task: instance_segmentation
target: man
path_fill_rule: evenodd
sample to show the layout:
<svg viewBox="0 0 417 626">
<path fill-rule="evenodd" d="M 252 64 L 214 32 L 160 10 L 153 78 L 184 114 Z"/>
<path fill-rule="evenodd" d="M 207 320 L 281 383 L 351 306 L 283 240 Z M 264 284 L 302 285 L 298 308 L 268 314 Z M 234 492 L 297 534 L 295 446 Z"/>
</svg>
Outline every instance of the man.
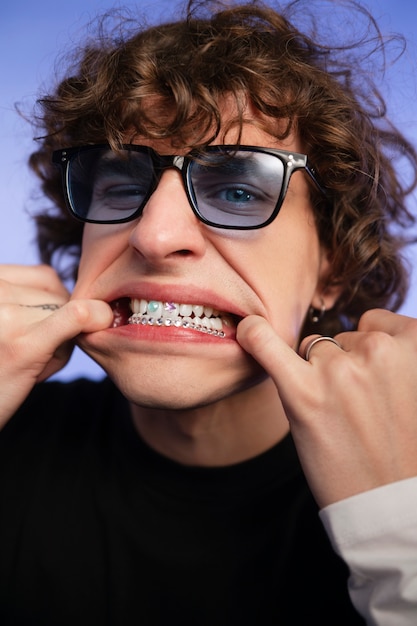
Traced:
<svg viewBox="0 0 417 626">
<path fill-rule="evenodd" d="M 3 431 L 1 441 L 1 618 L 5 624 L 292 624 L 413 624 L 417 615 L 415 511 L 417 464 L 416 321 L 374 308 L 399 306 L 407 281 L 401 260 L 399 226 L 412 221 L 390 149 L 402 152 L 416 172 L 416 154 L 400 133 L 386 129 L 384 118 L 374 121 L 338 57 L 300 33 L 277 12 L 249 4 L 200 18 L 189 6 L 188 19 L 139 32 L 126 39 L 88 45 L 77 68 L 42 103 L 42 141 L 31 161 L 57 211 L 38 217 L 40 247 L 47 262 L 61 249 L 82 245 L 76 283 L 70 297 L 51 268 L 2 267 L 1 356 Z M 105 382 L 40 383 L 65 364 L 75 340 L 110 376 Z M 347 589 L 348 570 L 330 546 L 322 521 L 334 546 L 350 567 L 351 604 Z"/>
</svg>

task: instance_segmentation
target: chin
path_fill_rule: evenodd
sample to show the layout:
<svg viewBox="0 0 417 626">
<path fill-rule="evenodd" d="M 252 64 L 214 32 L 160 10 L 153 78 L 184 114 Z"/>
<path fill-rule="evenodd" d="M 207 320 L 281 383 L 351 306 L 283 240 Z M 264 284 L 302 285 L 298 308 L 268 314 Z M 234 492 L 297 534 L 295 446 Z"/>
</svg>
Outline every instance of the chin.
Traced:
<svg viewBox="0 0 417 626">
<path fill-rule="evenodd" d="M 127 340 L 123 337 L 121 342 L 118 336 L 108 332 L 100 332 L 82 336 L 78 342 L 79 347 L 101 366 L 126 398 L 135 405 L 168 410 L 187 410 L 218 402 L 253 386 L 267 377 L 266 373 L 253 358 L 244 351 L 235 341 L 219 339 L 211 344 L 203 343 L 138 341 L 134 338 Z"/>
<path fill-rule="evenodd" d="M 117 363 L 113 365 L 100 363 L 115 384 L 126 398 L 135 405 L 150 408 L 176 411 L 181 410 L 190 410 L 219 402 L 256 385 L 267 378 L 266 373 L 253 361 L 250 368 L 246 367 L 239 371 L 216 367 L 211 372 L 204 368 L 164 367 L 156 368 L 140 366 L 133 368 L 122 367 Z"/>
</svg>

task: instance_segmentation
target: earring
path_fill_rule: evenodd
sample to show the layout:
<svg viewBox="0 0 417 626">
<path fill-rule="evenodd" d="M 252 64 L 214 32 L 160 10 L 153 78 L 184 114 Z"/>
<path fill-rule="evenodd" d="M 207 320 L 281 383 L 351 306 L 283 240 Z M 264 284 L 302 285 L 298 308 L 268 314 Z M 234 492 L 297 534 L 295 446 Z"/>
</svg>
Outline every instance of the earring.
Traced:
<svg viewBox="0 0 417 626">
<path fill-rule="evenodd" d="M 312 323 L 318 323 L 323 317 L 326 311 L 326 307 L 323 298 L 320 298 L 321 302 L 321 307 L 320 309 L 314 308 L 316 307 L 311 306 L 309 310 L 309 318 Z"/>
</svg>

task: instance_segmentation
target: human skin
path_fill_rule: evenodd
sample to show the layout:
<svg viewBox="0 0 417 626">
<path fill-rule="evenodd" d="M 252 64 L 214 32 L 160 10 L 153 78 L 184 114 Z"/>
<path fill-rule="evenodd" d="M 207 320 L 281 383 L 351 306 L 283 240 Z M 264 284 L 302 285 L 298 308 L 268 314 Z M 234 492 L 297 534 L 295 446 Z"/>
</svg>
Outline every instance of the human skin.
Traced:
<svg viewBox="0 0 417 626">
<path fill-rule="evenodd" d="M 0 384 L 2 391 L 0 395 L 0 429 L 7 422 L 27 396 L 35 384 L 44 380 L 64 367 L 70 357 L 76 336 L 83 332 L 90 333 L 109 326 L 113 317 L 111 309 L 104 302 L 75 300 L 70 302 L 68 292 L 53 269 L 47 266 L 0 265 Z M 60 306 L 53 312 L 38 306 L 46 303 Z"/>
<path fill-rule="evenodd" d="M 280 339 L 270 326 L 261 318 L 247 317 L 239 329 L 238 338 L 246 349 L 254 354 L 273 378 L 284 407 L 304 470 L 316 499 L 322 507 L 365 491 L 398 481 L 417 476 L 417 385 L 417 321 L 413 318 L 399 315 L 383 310 L 371 310 L 362 316 L 356 332 L 342 333 L 336 337 L 342 349 L 329 342 L 322 342 L 312 352 L 309 362 L 301 361 Z M 300 347 L 300 354 L 304 355 L 311 337 L 304 339 Z"/>
<path fill-rule="evenodd" d="M 51 268 L 0 267 L 0 381 L 4 392 L 0 400 L 0 417 L 5 423 L 36 383 L 64 366 L 74 341 L 102 365 L 130 401 L 135 426 L 151 447 L 180 462 L 197 465 L 225 465 L 249 458 L 275 444 L 291 429 L 304 470 L 320 507 L 381 485 L 417 475 L 417 372 L 417 320 L 382 311 L 369 311 L 360 321 L 358 331 L 336 336 L 343 349 L 325 341 L 313 347 L 309 363 L 304 358 L 308 337 L 297 347 L 302 322 L 311 303 L 318 308 L 323 297 L 327 309 L 332 307 L 338 292 L 325 287 L 330 263 L 319 242 L 310 205 L 306 176 L 301 172 L 294 173 L 281 211 L 273 223 L 258 231 L 239 233 L 209 228 L 198 221 L 190 209 L 178 171 L 167 170 L 139 220 L 121 225 L 86 225 L 79 276 L 71 299 Z M 114 327 L 111 303 L 123 296 L 211 305 L 242 319 L 236 328 L 229 326 L 224 339 L 175 328 Z M 248 112 L 242 143 L 302 151 L 302 146 L 295 135 L 280 143 L 254 125 Z M 52 312 L 23 305 L 56 302 L 61 308 Z M 159 142 L 151 144 L 161 153 L 173 153 L 171 145 Z M 223 140 L 233 143 L 233 133 Z"/>
<path fill-rule="evenodd" d="M 286 198 L 278 217 L 267 227 L 252 231 L 232 231 L 207 227 L 199 221 L 190 208 L 180 174 L 176 169 L 165 171 L 157 188 L 148 202 L 140 219 L 130 223 L 106 225 L 86 224 L 77 283 L 72 298 L 103 300 L 111 304 L 121 298 L 135 298 L 155 301 L 202 304 L 224 312 L 235 320 L 254 314 L 267 320 L 288 346 L 296 350 L 305 315 L 311 303 L 320 301 L 328 269 L 327 257 L 320 244 L 310 203 L 310 190 L 305 173 L 297 172 L 292 176 Z M 159 328 L 126 324 L 80 338 L 81 347 L 100 363 L 131 403 L 135 423 L 142 436 L 157 450 L 183 463 L 202 465 L 225 465 L 249 458 L 276 444 L 288 430 L 288 422 L 272 381 L 236 340 L 236 323 L 226 329 L 226 338 L 220 338 L 181 328 Z M 241 144 L 280 148 L 302 153 L 301 143 L 294 134 L 281 143 L 256 125 L 259 116 L 248 105 Z M 167 141 L 150 142 L 138 137 L 133 142 L 150 145 L 162 155 L 176 152 Z M 237 131 L 232 128 L 224 138 L 224 143 L 235 143 Z M 333 305 L 329 292 L 326 305 Z"/>
</svg>

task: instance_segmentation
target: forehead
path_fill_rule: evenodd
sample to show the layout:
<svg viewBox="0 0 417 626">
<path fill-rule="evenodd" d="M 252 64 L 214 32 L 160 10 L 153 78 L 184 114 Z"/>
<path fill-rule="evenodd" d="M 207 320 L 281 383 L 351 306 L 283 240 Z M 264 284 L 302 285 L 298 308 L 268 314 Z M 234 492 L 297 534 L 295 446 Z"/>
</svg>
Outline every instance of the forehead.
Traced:
<svg viewBox="0 0 417 626">
<path fill-rule="evenodd" d="M 292 130 L 288 133 L 288 120 L 276 119 L 268 117 L 257 109 L 249 98 L 244 97 L 238 105 L 234 96 L 228 95 L 223 97 L 218 103 L 221 121 L 219 131 L 207 132 L 207 142 L 212 145 L 221 144 L 238 144 L 266 147 L 273 147 L 300 152 L 302 143 L 297 133 L 296 124 L 292 124 Z M 138 133 L 133 130 L 125 134 L 125 142 L 149 146 L 161 154 L 181 154 L 189 151 L 191 142 L 186 146 L 181 145 L 176 137 L 152 138 Z M 150 100 L 146 107 L 153 115 L 158 111 L 159 122 L 165 117 L 168 122 L 173 115 L 170 111 L 157 106 Z"/>
</svg>

